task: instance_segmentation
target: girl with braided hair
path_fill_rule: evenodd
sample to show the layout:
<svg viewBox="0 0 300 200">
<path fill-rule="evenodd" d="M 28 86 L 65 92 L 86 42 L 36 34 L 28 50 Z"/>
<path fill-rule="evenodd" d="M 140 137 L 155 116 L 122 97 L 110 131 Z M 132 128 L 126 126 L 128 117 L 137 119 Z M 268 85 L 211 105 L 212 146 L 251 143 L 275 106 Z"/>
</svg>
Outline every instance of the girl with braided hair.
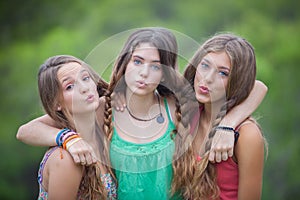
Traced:
<svg viewBox="0 0 300 200">
<path fill-rule="evenodd" d="M 183 78 L 176 72 L 177 66 L 177 42 L 172 32 L 163 28 L 142 28 L 135 31 L 130 35 L 115 63 L 107 93 L 100 101 L 100 105 L 97 111 L 97 120 L 99 124 L 103 124 L 105 132 L 110 142 L 110 158 L 118 183 L 118 199 L 168 199 L 172 196 L 170 192 L 173 173 L 172 161 L 176 160 L 184 152 L 180 145 L 184 143 L 187 127 L 191 110 L 181 109 L 183 105 L 191 105 L 187 102 L 195 101 L 195 94 L 189 83 L 185 83 Z M 55 139 L 59 138 L 57 133 L 61 131 L 55 125 L 49 116 L 43 116 L 20 127 L 17 134 L 17 138 L 26 143 L 34 145 L 52 146 L 56 144 Z M 253 112 L 264 97 L 265 93 L 259 93 L 256 86 L 250 96 L 258 97 L 246 101 L 232 110 L 221 122 L 237 122 L 241 121 Z M 95 162 L 95 153 L 86 141 L 82 140 L 75 143 L 70 140 L 65 143 L 70 144 L 68 150 L 73 157 L 75 162 L 84 165 L 89 165 Z M 113 109 L 111 103 L 113 93 L 122 93 L 125 97 L 127 106 L 125 112 L 114 112 L 118 109 Z M 218 148 L 214 145 L 214 152 L 212 160 L 221 156 L 224 161 L 223 155 L 230 155 L 229 150 L 234 145 L 225 141 L 225 145 Z M 224 141 L 224 138 L 234 138 L 232 133 L 224 134 L 222 130 L 217 130 L 221 134 L 217 141 Z M 233 112 L 233 110 L 241 111 L 242 115 Z"/>
<path fill-rule="evenodd" d="M 221 126 L 220 122 L 228 112 L 241 103 L 248 97 L 255 83 L 256 73 L 256 62 L 254 50 L 250 43 L 241 37 L 231 34 L 218 34 L 206 41 L 198 50 L 184 72 L 184 76 L 194 88 L 199 105 L 199 109 L 195 114 L 193 120 L 195 123 L 191 127 L 190 135 L 186 136 L 194 138 L 189 148 L 181 158 L 175 161 L 174 180 L 173 191 L 181 190 L 183 196 L 187 199 L 260 199 L 262 186 L 262 182 L 264 158 L 264 147 L 265 141 L 260 128 L 253 118 L 249 117 L 236 127 Z M 219 163 L 212 163 L 208 161 L 208 155 L 212 145 L 212 140 L 217 130 L 235 133 L 235 145 L 233 157 Z"/>
<path fill-rule="evenodd" d="M 68 147 L 72 144 L 65 141 L 72 139 L 74 144 L 83 138 L 92 146 L 96 149 L 102 149 L 103 151 L 97 154 L 102 161 L 109 162 L 108 154 L 107 141 L 96 120 L 96 110 L 99 105 L 99 95 L 103 95 L 107 85 L 89 66 L 79 59 L 72 56 L 64 55 L 49 57 L 41 66 L 38 75 L 38 85 L 40 97 L 46 113 L 53 119 L 57 128 L 65 128 L 60 133 L 61 138 L 66 138 L 64 143 L 59 146 L 50 147 L 42 160 L 38 174 L 38 181 L 40 188 L 39 199 L 116 199 L 116 186 L 114 182 L 113 174 L 109 166 L 103 164 L 99 161 L 92 165 L 86 166 L 79 165 L 74 162 L 72 157 L 67 151 Z M 58 143 L 64 141 L 59 138 Z M 80 133 L 80 137 L 76 132 Z"/>
<path fill-rule="evenodd" d="M 105 128 L 108 138 L 111 139 L 110 148 L 110 157 L 118 182 L 118 199 L 171 199 L 170 190 L 172 178 L 172 159 L 174 152 L 174 137 L 176 137 L 177 127 L 181 119 L 179 102 L 174 93 L 178 84 L 179 79 L 175 69 L 177 57 L 177 44 L 175 36 L 168 29 L 158 28 L 143 28 L 135 31 L 129 36 L 114 65 L 106 99 L 105 114 Z M 111 107 L 111 95 L 113 92 L 123 94 L 127 105 L 124 112 L 115 112 Z"/>
<path fill-rule="evenodd" d="M 172 168 L 177 168 L 171 161 L 177 160 L 185 150 L 185 136 L 190 127 L 185 124 L 190 121 L 191 109 L 195 103 L 195 93 L 191 85 L 176 72 L 177 44 L 175 37 L 170 31 L 161 28 L 139 29 L 131 34 L 120 53 L 114 66 L 108 91 L 108 95 L 106 95 L 105 118 L 105 127 L 108 138 L 111 139 L 110 152 L 112 166 L 115 170 L 116 175 L 118 182 L 118 199 L 161 199 L 178 198 L 178 193 L 174 192 L 175 196 L 172 196 L 171 189 L 172 184 L 176 185 L 177 179 L 173 179 L 173 172 Z M 256 104 L 259 99 L 265 95 L 265 91 L 261 93 L 254 91 L 253 95 L 257 94 L 257 98 L 247 108 L 243 107 L 234 108 L 240 111 L 246 110 L 243 115 L 233 116 L 234 121 L 242 121 L 256 108 Z M 126 107 L 123 112 L 115 112 L 110 105 L 111 101 L 111 96 L 113 93 L 124 94 Z M 254 88 L 264 88 L 262 82 Z M 221 140 L 225 136 L 224 132 L 217 140 Z M 224 161 L 228 158 L 222 158 Z"/>
</svg>

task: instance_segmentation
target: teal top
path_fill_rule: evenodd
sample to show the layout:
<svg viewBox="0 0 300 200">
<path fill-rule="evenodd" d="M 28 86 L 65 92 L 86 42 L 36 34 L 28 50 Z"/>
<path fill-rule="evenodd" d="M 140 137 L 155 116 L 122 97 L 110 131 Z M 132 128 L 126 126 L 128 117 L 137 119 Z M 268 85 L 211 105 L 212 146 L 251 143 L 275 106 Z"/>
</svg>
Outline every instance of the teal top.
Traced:
<svg viewBox="0 0 300 200">
<path fill-rule="evenodd" d="M 114 130 L 110 148 L 111 165 L 115 170 L 116 177 L 118 181 L 118 190 L 117 188 L 118 199 L 123 200 L 146 200 L 150 199 L 161 200 L 170 199 L 170 192 L 173 173 L 172 165 L 172 161 L 175 145 L 171 137 L 171 133 L 175 127 L 170 115 L 168 105 L 165 98 L 164 101 L 169 121 L 167 131 L 159 138 L 151 142 L 147 143 L 138 144 L 126 141 L 119 137 L 118 133 Z"/>
</svg>

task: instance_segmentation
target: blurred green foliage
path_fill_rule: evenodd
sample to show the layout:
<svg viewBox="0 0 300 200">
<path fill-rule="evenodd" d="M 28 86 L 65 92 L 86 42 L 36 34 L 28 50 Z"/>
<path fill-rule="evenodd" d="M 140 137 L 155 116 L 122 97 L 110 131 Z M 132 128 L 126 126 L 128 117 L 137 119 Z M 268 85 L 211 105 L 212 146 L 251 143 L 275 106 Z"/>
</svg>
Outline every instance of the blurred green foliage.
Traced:
<svg viewBox="0 0 300 200">
<path fill-rule="evenodd" d="M 1 76 L 0 83 L 1 100 L 0 109 L 0 134 L 1 138 L 0 149 L 2 156 L 0 163 L 0 199 L 36 199 L 38 192 L 36 177 L 38 166 L 45 149 L 41 147 L 31 147 L 16 140 L 15 135 L 20 125 L 44 113 L 39 102 L 36 78 L 38 67 L 47 57 L 58 54 L 70 54 L 84 59 L 96 45 L 113 35 L 129 29 L 148 26 L 161 26 L 178 31 L 189 36 L 200 43 L 216 32 L 233 32 L 246 38 L 253 44 L 256 50 L 258 67 L 258 79 L 262 80 L 269 88 L 268 94 L 254 115 L 262 117 L 259 121 L 269 143 L 269 154 L 265 167 L 263 191 L 262 199 L 294 199 L 300 196 L 300 155 L 298 124 L 300 115 L 299 102 L 300 71 L 297 66 L 300 62 L 300 21 L 299 14 L 300 2 L 295 0 L 282 0 L 266 1 L 256 0 L 248 1 L 228 0 L 224 1 L 212 0 L 190 0 L 182 1 L 178 0 L 168 1 L 157 0 L 147 1 L 133 0 L 121 1 L 113 0 L 89 1 L 45 0 L 41 1 L 35 0 L 22 1 L 14 0 L 5 0 L 0 2 L 1 29 L 0 36 L 0 72 Z M 104 78 L 109 79 L 109 72 Z"/>
</svg>

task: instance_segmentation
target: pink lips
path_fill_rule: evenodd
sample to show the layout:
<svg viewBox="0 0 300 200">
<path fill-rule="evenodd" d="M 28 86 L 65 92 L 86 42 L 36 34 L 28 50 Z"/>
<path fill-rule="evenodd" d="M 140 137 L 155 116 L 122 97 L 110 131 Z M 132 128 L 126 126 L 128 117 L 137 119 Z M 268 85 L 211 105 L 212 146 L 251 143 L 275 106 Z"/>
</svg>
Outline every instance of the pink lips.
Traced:
<svg viewBox="0 0 300 200">
<path fill-rule="evenodd" d="M 94 100 L 94 95 L 88 95 L 88 97 L 86 99 L 87 102 L 93 102 Z"/>
<path fill-rule="evenodd" d="M 209 93 L 209 89 L 207 87 L 203 86 L 199 86 L 199 92 L 203 94 L 208 94 Z"/>
<path fill-rule="evenodd" d="M 147 84 L 143 81 L 135 81 L 137 82 L 137 86 L 140 88 L 143 88 L 147 86 Z"/>
</svg>

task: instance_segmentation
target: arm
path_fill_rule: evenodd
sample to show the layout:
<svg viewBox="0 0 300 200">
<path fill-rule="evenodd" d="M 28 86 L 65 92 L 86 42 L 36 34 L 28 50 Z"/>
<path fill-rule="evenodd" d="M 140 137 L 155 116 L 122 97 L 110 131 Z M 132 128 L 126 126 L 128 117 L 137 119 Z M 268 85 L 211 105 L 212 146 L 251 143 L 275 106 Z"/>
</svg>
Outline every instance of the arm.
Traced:
<svg viewBox="0 0 300 200">
<path fill-rule="evenodd" d="M 37 146 L 56 146 L 56 136 L 59 131 L 53 119 L 51 119 L 48 115 L 44 115 L 29 122 L 23 125 L 19 128 L 16 136 L 18 140 L 19 140 L 27 144 Z"/>
<path fill-rule="evenodd" d="M 226 126 L 235 128 L 254 112 L 260 104 L 264 98 L 267 92 L 268 88 L 263 82 L 256 80 L 253 88 L 247 99 L 240 104 L 235 107 L 228 113 L 226 115 L 220 123 L 220 126 Z M 215 135 L 212 142 L 212 148 L 209 157 L 209 161 L 215 161 L 219 162 L 222 160 L 227 160 L 228 156 L 230 157 L 233 155 L 234 137 L 233 132 L 230 132 L 218 130 Z"/>
<path fill-rule="evenodd" d="M 80 165 L 75 164 L 70 154 L 66 150 L 57 149 L 49 158 L 47 162 L 48 166 L 48 170 L 47 171 L 49 175 L 48 182 L 48 194 L 49 200 L 54 199 L 77 199 L 77 195 L 82 176 L 83 169 L 84 168 Z M 60 154 L 64 155 L 62 160 L 60 156 Z"/>
<path fill-rule="evenodd" d="M 16 135 L 17 139 L 25 143 L 30 145 L 41 146 L 56 146 L 56 139 L 57 133 L 61 130 L 56 127 L 55 121 L 47 115 L 44 115 L 25 124 L 20 127 Z M 92 148 L 88 143 L 83 140 L 80 140 L 72 145 L 68 150 L 73 157 L 74 161 L 77 163 L 88 164 L 88 165 L 96 162 L 96 157 L 94 152 Z"/>
<path fill-rule="evenodd" d="M 240 136 L 236 145 L 235 151 L 235 155 L 237 159 L 238 163 L 239 175 L 238 199 L 248 200 L 247 199 L 251 200 L 260 199 L 261 197 L 263 173 L 264 155 L 264 139 L 259 129 L 254 123 L 250 123 L 245 125 L 241 127 L 240 131 Z"/>
</svg>

